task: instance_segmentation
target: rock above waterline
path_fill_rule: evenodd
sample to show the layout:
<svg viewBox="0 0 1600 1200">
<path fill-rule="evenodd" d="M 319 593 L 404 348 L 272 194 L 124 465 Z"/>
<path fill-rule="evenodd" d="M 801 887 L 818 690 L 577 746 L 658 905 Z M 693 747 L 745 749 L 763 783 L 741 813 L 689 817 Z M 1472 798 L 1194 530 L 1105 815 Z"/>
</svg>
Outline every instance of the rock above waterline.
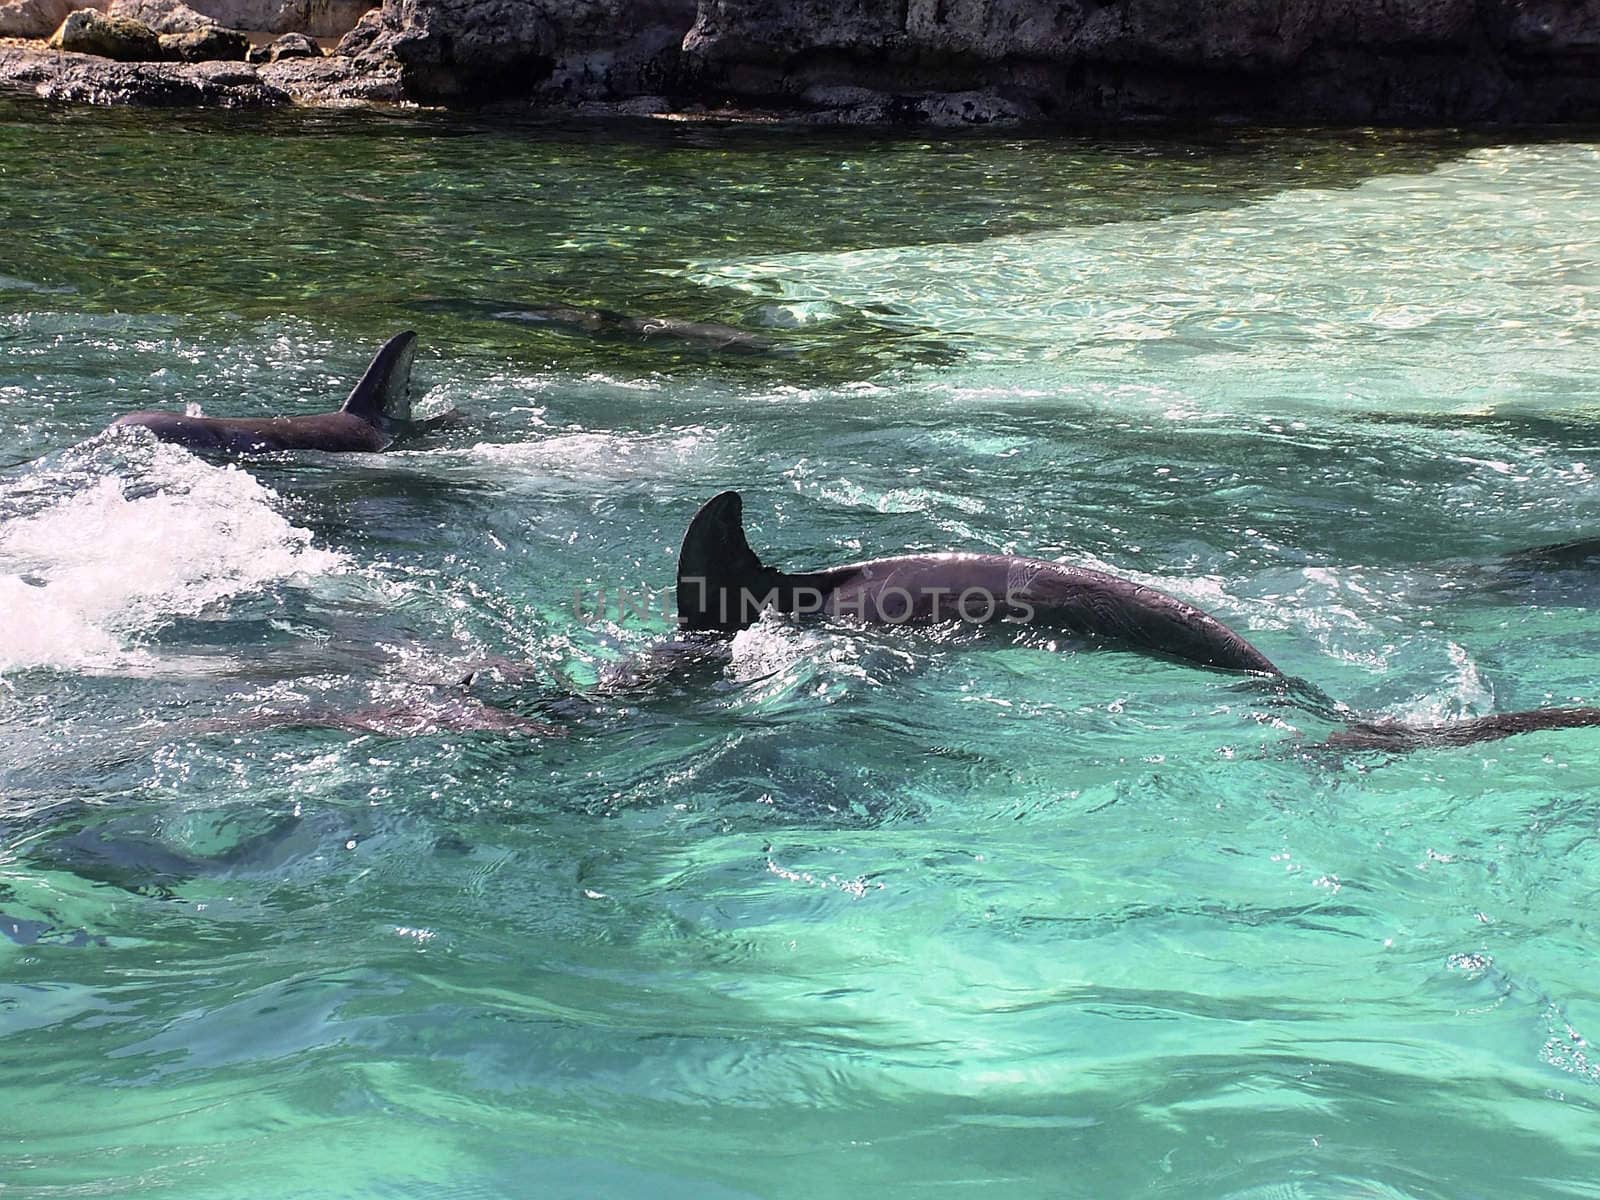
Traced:
<svg viewBox="0 0 1600 1200">
<path fill-rule="evenodd" d="M 365 0 L 79 0 L 186 23 L 203 17 L 260 33 L 294 30 L 324 38 L 348 30 L 332 58 L 343 65 L 287 73 L 299 102 L 323 103 L 394 94 L 402 100 L 446 104 L 518 103 L 586 112 L 670 112 L 876 124 L 979 124 L 1037 120 L 1080 125 L 1158 120 L 1346 124 L 1447 124 L 1600 121 L 1600 0 L 1041 0 L 573 0 L 390 0 L 364 14 Z M 59 13 L 60 0 L 0 0 L 0 31 Z M 276 65 L 289 55 L 269 48 L 260 56 Z"/>
<path fill-rule="evenodd" d="M 287 33 L 269 43 L 256 47 L 249 52 L 249 61 L 256 64 L 273 63 L 290 59 L 320 58 L 324 55 L 321 47 L 311 38 L 302 33 Z"/>
<path fill-rule="evenodd" d="M 684 73 L 698 92 L 776 104 L 823 89 L 862 88 L 895 98 L 977 92 L 1020 100 L 1047 119 L 1087 121 L 1168 119 L 1434 123 L 1464 121 L 1580 120 L 1600 117 L 1600 2 L 1593 0 L 1054 0 L 722 0 L 699 0 L 695 25 L 683 39 Z M 410 0 L 419 7 L 448 0 Z"/>
<path fill-rule="evenodd" d="M 314 59 L 285 59 L 258 67 L 260 78 L 269 86 L 288 94 L 295 103 L 304 105 L 337 106 L 371 103 L 400 103 L 407 99 L 401 84 L 398 69 L 391 65 L 358 65 L 348 58 L 336 56 Z"/>
<path fill-rule="evenodd" d="M 129 18 L 109 16 L 92 9 L 83 9 L 69 14 L 48 43 L 52 49 L 97 56 L 122 62 L 146 62 L 160 60 L 163 53 L 157 36 L 147 25 Z"/>
<path fill-rule="evenodd" d="M 260 108 L 290 103 L 291 97 L 284 91 L 265 83 L 255 69 L 245 64 L 216 62 L 192 64 L 149 62 L 124 63 L 93 56 L 0 44 L 0 85 L 25 88 L 46 99 L 103 105 L 133 105 L 153 107 L 187 107 Z"/>
<path fill-rule="evenodd" d="M 158 35 L 163 58 L 169 61 L 192 63 L 214 61 L 243 62 L 249 51 L 249 40 L 244 33 L 215 26 L 207 26 L 192 31 Z"/>
<path fill-rule="evenodd" d="M 239 62 L 169 63 L 121 63 L 93 56 L 46 50 L 32 46 L 0 42 L 0 88 L 20 88 L 44 98 L 80 103 L 161 107 L 205 106 L 227 108 L 262 108 L 289 104 L 333 106 L 405 100 L 397 67 L 382 64 L 359 66 L 348 58 L 288 59 L 258 68 Z"/>
<path fill-rule="evenodd" d="M 171 34 L 188 33 L 219 26 L 219 22 L 210 16 L 195 10 L 178 0 L 112 0 L 104 10 L 108 15 L 128 18 L 142 22 L 158 34 Z"/>
<path fill-rule="evenodd" d="M 612 100 L 673 90 L 683 38 L 696 19 L 697 0 L 386 0 L 379 16 L 365 16 L 340 44 L 338 52 L 364 63 L 398 63 L 408 96 L 423 101 L 469 102 L 510 98 L 567 101 Z"/>
<path fill-rule="evenodd" d="M 340 37 L 354 26 L 363 14 L 377 4 L 380 0 L 192 0 L 191 5 L 226 27 L 269 33 L 303 32 L 315 38 Z"/>
<path fill-rule="evenodd" d="M 76 10 L 87 9 L 137 20 L 158 34 L 189 32 L 212 25 L 271 34 L 299 32 L 318 38 L 338 38 L 353 28 L 365 13 L 376 10 L 377 0 L 192 0 L 192 4 L 179 0 L 0 0 L 0 37 L 47 38 Z"/>
<path fill-rule="evenodd" d="M 380 14 L 363 17 L 337 50 L 362 65 L 388 63 L 399 69 L 409 99 L 458 105 L 521 99 L 537 105 L 626 104 L 640 97 L 665 96 L 681 108 L 716 105 L 870 123 L 986 123 L 1036 119 L 1078 123 L 1162 119 L 1352 123 L 1600 120 L 1600 0 L 955 0 L 401 0 L 385 0 Z"/>
<path fill-rule="evenodd" d="M 70 13 L 80 6 L 77 0 L 0 0 L 0 37 L 47 38 L 57 29 Z"/>
</svg>

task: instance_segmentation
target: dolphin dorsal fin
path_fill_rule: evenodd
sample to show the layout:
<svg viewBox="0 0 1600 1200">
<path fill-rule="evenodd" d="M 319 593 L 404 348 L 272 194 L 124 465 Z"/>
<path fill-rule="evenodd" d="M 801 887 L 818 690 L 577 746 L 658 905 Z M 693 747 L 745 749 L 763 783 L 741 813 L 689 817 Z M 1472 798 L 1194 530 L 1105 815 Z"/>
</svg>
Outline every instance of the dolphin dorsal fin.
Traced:
<svg viewBox="0 0 1600 1200">
<path fill-rule="evenodd" d="M 742 499 L 737 491 L 725 491 L 703 504 L 686 531 L 679 557 L 677 577 L 678 624 L 685 630 L 737 631 L 751 625 L 760 612 L 759 600 L 780 578 L 779 573 L 764 565 L 748 545 L 742 524 Z"/>
<path fill-rule="evenodd" d="M 416 345 L 416 333 L 406 330 L 389 339 L 377 352 L 366 371 L 342 406 L 341 411 L 359 417 L 377 428 L 394 423 L 408 423 L 411 419 L 410 394 L 410 378 Z"/>
</svg>

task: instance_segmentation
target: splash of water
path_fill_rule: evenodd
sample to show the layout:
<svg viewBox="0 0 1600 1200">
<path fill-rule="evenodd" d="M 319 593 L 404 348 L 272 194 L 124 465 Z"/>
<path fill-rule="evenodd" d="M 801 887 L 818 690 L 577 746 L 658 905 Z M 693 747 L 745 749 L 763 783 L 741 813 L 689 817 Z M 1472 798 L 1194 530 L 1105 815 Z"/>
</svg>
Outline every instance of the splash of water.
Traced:
<svg viewBox="0 0 1600 1200">
<path fill-rule="evenodd" d="M 126 448 L 105 443 L 66 457 L 60 465 L 36 470 L 1 497 L 6 509 L 21 508 L 0 533 L 0 607 L 8 616 L 0 626 L 0 673 L 28 667 L 113 667 L 137 656 L 137 641 L 176 617 L 194 615 L 277 582 L 335 571 L 342 567 L 341 555 L 311 546 L 311 533 L 293 525 L 280 513 L 277 496 L 238 467 L 214 467 L 177 448 L 152 443 Z"/>
</svg>

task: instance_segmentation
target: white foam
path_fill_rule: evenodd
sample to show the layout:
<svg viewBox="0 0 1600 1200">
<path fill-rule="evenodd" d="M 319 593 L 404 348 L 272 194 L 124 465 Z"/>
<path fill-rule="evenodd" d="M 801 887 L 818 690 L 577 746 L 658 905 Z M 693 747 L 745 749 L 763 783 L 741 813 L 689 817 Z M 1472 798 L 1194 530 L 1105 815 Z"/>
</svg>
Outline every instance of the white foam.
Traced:
<svg viewBox="0 0 1600 1200">
<path fill-rule="evenodd" d="M 1472 719 L 1494 711 L 1496 704 L 1495 691 L 1468 650 L 1453 641 L 1445 644 L 1452 671 L 1434 689 L 1385 712 L 1385 716 L 1408 724 L 1427 725 L 1448 724 L 1459 720 Z"/>
<path fill-rule="evenodd" d="M 557 477 L 610 483 L 647 478 L 677 478 L 685 467 L 698 460 L 713 439 L 709 430 L 691 429 L 665 434 L 621 434 L 590 432 L 575 432 L 542 438 L 538 441 L 476 445 L 466 452 L 474 459 Z"/>
<path fill-rule="evenodd" d="M 773 612 L 767 612 L 752 625 L 736 633 L 730 645 L 729 676 L 742 682 L 753 682 L 785 672 L 799 664 L 814 665 L 825 656 L 835 654 L 838 648 L 830 631 L 800 625 Z"/>
<path fill-rule="evenodd" d="M 728 677 L 735 681 L 752 686 L 745 697 L 755 703 L 766 703 L 784 696 L 806 696 L 813 702 L 833 703 L 884 685 L 922 662 L 918 647 L 927 648 L 948 635 L 936 628 L 863 630 L 836 623 L 812 625 L 770 611 L 732 638 Z"/>
<path fill-rule="evenodd" d="M 213 467 L 174 447 L 153 445 L 136 448 L 113 473 L 75 471 L 53 481 L 33 480 L 17 491 L 44 505 L 5 522 L 0 541 L 0 672 L 38 666 L 113 667 L 138 659 L 137 640 L 175 617 L 198 614 L 231 598 L 255 592 L 275 582 L 340 569 L 341 556 L 312 547 L 310 532 L 294 527 L 276 509 L 277 496 L 237 467 Z"/>
</svg>

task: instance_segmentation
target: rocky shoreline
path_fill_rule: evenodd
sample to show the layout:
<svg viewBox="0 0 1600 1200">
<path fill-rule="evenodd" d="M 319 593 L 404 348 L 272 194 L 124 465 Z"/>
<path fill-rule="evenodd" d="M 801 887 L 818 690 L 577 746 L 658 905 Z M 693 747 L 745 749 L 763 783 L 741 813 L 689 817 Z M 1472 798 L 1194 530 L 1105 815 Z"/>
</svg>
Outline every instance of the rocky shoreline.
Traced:
<svg viewBox="0 0 1600 1200">
<path fill-rule="evenodd" d="M 176 0 L 0 0 L 0 86 L 54 100 L 104 104 L 262 106 L 382 103 L 453 106 L 500 104 L 589 113 L 751 115 L 824 123 L 957 125 L 1032 121 L 1087 125 L 1163 120 L 1315 124 L 1583 123 L 1600 121 L 1600 0 L 1214 0 L 711 0 L 382 0 Z M 113 19 L 136 21 L 153 36 L 135 62 L 42 42 L 84 3 Z M 246 34 L 251 61 L 150 61 L 185 35 L 210 28 Z M 311 52 L 277 55 L 263 49 L 286 35 L 320 39 Z"/>
<path fill-rule="evenodd" d="M 134 105 L 150 107 L 189 107 L 260 108 L 294 104 L 321 106 L 405 102 L 396 71 L 383 73 L 360 69 L 341 59 L 289 60 L 264 65 L 214 61 L 194 63 L 118 62 L 96 56 L 40 49 L 39 44 L 0 40 L 0 84 L 49 100 L 106 105 Z"/>
</svg>

